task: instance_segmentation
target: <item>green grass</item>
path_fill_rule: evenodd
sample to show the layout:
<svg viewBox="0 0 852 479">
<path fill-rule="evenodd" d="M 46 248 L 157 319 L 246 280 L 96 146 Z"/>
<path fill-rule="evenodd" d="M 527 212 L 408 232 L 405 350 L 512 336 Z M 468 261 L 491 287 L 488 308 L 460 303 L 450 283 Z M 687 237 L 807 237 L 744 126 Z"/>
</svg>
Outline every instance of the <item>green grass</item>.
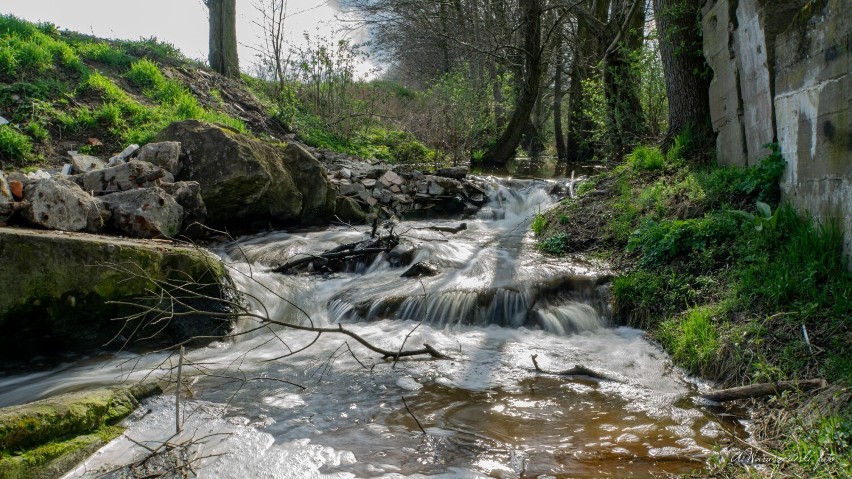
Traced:
<svg viewBox="0 0 852 479">
<path fill-rule="evenodd" d="M 84 35 L 59 31 L 51 24 L 36 25 L 13 17 L 0 15 L 0 105 L 15 128 L 4 128 L 0 134 L 0 158 L 21 167 L 42 157 L 52 138 L 73 136 L 82 140 L 89 136 L 96 136 L 106 143 L 104 151 L 118 151 L 128 144 L 148 142 L 159 131 L 172 122 L 187 119 L 196 119 L 224 124 L 240 131 L 248 130 L 242 121 L 202 105 L 189 89 L 179 82 L 165 77 L 159 64 L 185 65 L 189 62 L 171 45 L 158 42 L 154 39 L 134 41 L 105 41 Z"/>
<path fill-rule="evenodd" d="M 627 164 L 636 171 L 654 171 L 663 169 L 666 163 L 666 158 L 658 147 L 650 146 L 639 146 L 632 151 L 627 157 Z"/>
<path fill-rule="evenodd" d="M 656 336 L 677 362 L 691 372 L 701 372 L 716 354 L 720 341 L 719 332 L 716 324 L 719 311 L 716 307 L 706 306 L 689 309 L 681 316 L 668 319 L 661 324 Z"/>
<path fill-rule="evenodd" d="M 19 132 L 10 125 L 2 125 L 0 128 L 0 162 L 7 162 L 18 164 L 24 164 L 33 160 L 33 147 L 31 138 Z"/>
</svg>

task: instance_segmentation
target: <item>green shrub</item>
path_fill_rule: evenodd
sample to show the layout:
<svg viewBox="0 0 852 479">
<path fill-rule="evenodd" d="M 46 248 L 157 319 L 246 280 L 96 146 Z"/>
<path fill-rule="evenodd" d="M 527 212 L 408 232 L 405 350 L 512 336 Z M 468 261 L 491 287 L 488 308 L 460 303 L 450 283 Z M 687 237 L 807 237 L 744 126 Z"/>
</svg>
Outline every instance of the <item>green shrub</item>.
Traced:
<svg viewBox="0 0 852 479">
<path fill-rule="evenodd" d="M 725 254 L 727 247 L 740 230 L 740 224 L 730 213 L 711 213 L 702 218 L 683 220 L 664 220 L 660 221 L 648 220 L 632 234 L 627 244 L 627 252 L 641 252 L 640 263 L 644 265 L 660 265 L 670 262 L 679 256 L 690 255 L 689 261 L 695 261 L 702 258 L 711 261 L 718 254 Z"/>
<path fill-rule="evenodd" d="M 141 59 L 131 64 L 130 70 L 125 75 L 132 84 L 143 89 L 149 89 L 158 93 L 165 86 L 166 80 L 159 68 L 155 63 L 147 59 Z"/>
<path fill-rule="evenodd" d="M 535 214 L 532 224 L 531 222 L 531 228 L 536 236 L 540 236 L 544 231 L 547 225 L 547 220 L 546 216 L 539 212 Z"/>
<path fill-rule="evenodd" d="M 637 146 L 627 157 L 627 164 L 636 171 L 654 171 L 663 169 L 666 162 L 663 154 L 657 146 Z"/>
<path fill-rule="evenodd" d="M 568 253 L 568 242 L 569 238 L 566 233 L 557 233 L 544 239 L 543 241 L 539 242 L 537 246 L 541 252 L 553 255 L 562 255 Z"/>
<path fill-rule="evenodd" d="M 30 161 L 33 155 L 33 148 L 31 140 L 28 136 L 19 132 L 10 125 L 2 125 L 0 128 L 0 160 L 20 164 Z"/>
</svg>

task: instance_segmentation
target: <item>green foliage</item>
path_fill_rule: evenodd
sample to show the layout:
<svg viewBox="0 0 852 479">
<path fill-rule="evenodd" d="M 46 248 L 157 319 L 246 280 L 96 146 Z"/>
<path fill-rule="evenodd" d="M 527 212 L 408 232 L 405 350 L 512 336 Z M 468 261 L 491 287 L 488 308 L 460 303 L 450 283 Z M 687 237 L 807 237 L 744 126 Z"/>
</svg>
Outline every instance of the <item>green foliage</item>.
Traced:
<svg viewBox="0 0 852 479">
<path fill-rule="evenodd" d="M 29 137 L 19 132 L 10 125 L 2 125 L 0 128 L 0 160 L 18 163 L 24 163 L 33 160 L 33 148 L 32 143 Z"/>
<path fill-rule="evenodd" d="M 531 227 L 532 230 L 536 236 L 540 236 L 544 231 L 547 225 L 547 220 L 546 216 L 539 211 L 534 217 Z"/>
<path fill-rule="evenodd" d="M 155 63 L 147 59 L 141 59 L 131 64 L 126 76 L 131 83 L 144 90 L 151 90 L 154 95 L 157 91 L 164 88 L 166 80 L 159 68 Z"/>
<path fill-rule="evenodd" d="M 847 477 L 852 468 L 852 414 L 833 414 L 826 416 L 822 416 L 817 420 L 815 425 L 800 424 L 793 428 L 791 436 L 787 442 L 783 455 L 788 459 L 803 467 L 810 477 Z"/>
<path fill-rule="evenodd" d="M 105 41 L 98 42 L 81 42 L 76 47 L 78 54 L 82 57 L 87 60 L 98 62 L 113 67 L 126 67 L 131 64 L 133 58 L 117 47 Z"/>
<path fill-rule="evenodd" d="M 841 260 L 843 239 L 842 232 L 836 224 L 817 225 L 809 218 L 799 217 L 793 208 L 784 206 L 776 212 L 776 227 L 753 233 L 747 240 L 737 243 L 737 253 L 742 259 L 741 265 L 737 270 L 736 294 L 743 307 L 752 307 L 759 305 L 770 310 L 798 310 L 807 317 L 828 313 L 835 318 L 852 316 L 852 274 L 847 271 Z"/>
<path fill-rule="evenodd" d="M 786 167 L 786 163 L 777 144 L 769 144 L 764 146 L 770 149 L 771 153 L 760 160 L 757 166 L 746 170 L 747 172 L 745 176 L 738 186 L 741 192 L 747 195 L 756 195 L 758 200 L 769 203 L 776 203 L 780 197 L 780 193 L 779 180 Z"/>
<path fill-rule="evenodd" d="M 560 255 L 568 253 L 568 235 L 565 233 L 557 233 L 544 239 L 543 241 L 539 242 L 537 246 L 542 252 L 553 255 Z"/>
<path fill-rule="evenodd" d="M 728 213 L 713 213 L 700 218 L 684 220 L 664 220 L 660 221 L 648 220 L 630 236 L 626 248 L 628 252 L 641 252 L 640 264 L 650 266 L 668 263 L 679 257 L 688 257 L 689 261 L 704 267 L 712 267 L 716 260 L 726 255 L 726 244 L 738 234 L 740 224 Z"/>
<path fill-rule="evenodd" d="M 639 145 L 627 157 L 627 162 L 630 167 L 637 171 L 654 171 L 663 169 L 667 160 L 658 147 Z"/>
<path fill-rule="evenodd" d="M 682 365 L 691 372 L 700 372 L 716 354 L 719 344 L 719 332 L 716 325 L 716 317 L 719 312 L 718 308 L 706 306 L 689 309 L 681 316 L 667 320 L 660 325 L 657 336 L 676 361 Z"/>
</svg>

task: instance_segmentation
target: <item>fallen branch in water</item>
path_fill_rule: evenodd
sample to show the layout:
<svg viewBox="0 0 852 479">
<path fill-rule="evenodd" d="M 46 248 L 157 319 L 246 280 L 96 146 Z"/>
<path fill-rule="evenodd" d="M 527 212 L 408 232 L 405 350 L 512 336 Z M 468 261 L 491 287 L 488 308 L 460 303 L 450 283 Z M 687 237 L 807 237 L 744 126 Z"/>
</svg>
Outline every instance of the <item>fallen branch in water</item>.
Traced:
<svg viewBox="0 0 852 479">
<path fill-rule="evenodd" d="M 579 375 L 586 376 L 596 379 L 603 380 L 616 380 L 581 365 L 576 365 L 572 368 L 561 371 L 550 371 L 541 369 L 536 361 L 537 355 L 533 354 L 531 358 L 536 371 L 545 374 L 571 376 L 575 376 Z"/>
<path fill-rule="evenodd" d="M 272 270 L 277 273 L 288 273 L 295 269 L 308 265 L 312 265 L 313 269 L 317 270 L 322 267 L 328 266 L 330 261 L 337 261 L 372 255 L 384 252 L 388 252 L 399 244 L 399 236 L 392 234 L 381 237 L 338 246 L 330 250 L 318 255 L 306 255 L 300 258 L 292 260 Z"/>
<path fill-rule="evenodd" d="M 414 229 L 428 230 L 452 234 L 456 234 L 467 229 L 467 223 L 462 223 L 455 227 L 443 226 L 436 226 L 432 225 L 427 227 L 415 228 Z"/>
<path fill-rule="evenodd" d="M 702 398 L 718 402 L 727 402 L 741 399 L 754 398 L 780 394 L 785 391 L 796 390 L 806 391 L 828 387 L 828 383 L 824 378 L 793 381 L 783 381 L 771 383 L 761 383 L 725 389 L 717 390 L 706 393 L 700 395 Z"/>
</svg>

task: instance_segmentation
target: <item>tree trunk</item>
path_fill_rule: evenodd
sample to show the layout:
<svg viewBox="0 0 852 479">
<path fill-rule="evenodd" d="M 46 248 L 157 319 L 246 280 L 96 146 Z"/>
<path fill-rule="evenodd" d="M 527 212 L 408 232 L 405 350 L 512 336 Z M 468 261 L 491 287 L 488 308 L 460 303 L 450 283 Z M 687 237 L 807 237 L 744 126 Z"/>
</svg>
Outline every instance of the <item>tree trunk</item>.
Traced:
<svg viewBox="0 0 852 479">
<path fill-rule="evenodd" d="M 541 27 L 542 7 L 541 0 L 518 0 L 522 11 L 522 25 L 524 25 L 524 70 L 523 79 L 514 110 L 502 134 L 496 143 L 485 155 L 484 164 L 492 166 L 505 166 L 513 156 L 527 125 L 539 94 L 543 67 L 541 41 Z"/>
<path fill-rule="evenodd" d="M 660 53 L 664 70 L 669 108 L 669 125 L 663 145 L 664 149 L 668 148 L 677 134 L 687 128 L 693 128 L 697 134 L 696 138 L 708 143 L 712 140 L 710 133 L 709 91 L 710 75 L 702 53 L 702 37 L 697 23 L 702 0 L 653 0 L 654 13 L 660 40 Z"/>
<path fill-rule="evenodd" d="M 597 153 L 586 136 L 593 130 L 593 122 L 584 111 L 583 98 L 584 94 L 583 85 L 584 80 L 592 79 L 596 74 L 592 66 L 597 64 L 602 58 L 604 53 L 600 40 L 585 18 L 578 18 L 577 37 L 578 39 L 570 72 L 569 107 L 568 122 L 566 126 L 566 156 L 568 162 L 577 162 L 590 161 Z M 602 22 L 606 21 L 609 8 L 609 0 L 587 0 L 584 5 L 589 8 L 592 16 Z"/>
<path fill-rule="evenodd" d="M 562 43 L 561 38 L 561 34 L 557 34 L 554 52 L 555 57 L 554 76 L 553 120 L 554 129 L 555 145 L 557 153 L 558 162 L 563 163 L 567 158 L 565 140 L 563 135 L 562 118 L 562 105 L 563 93 L 562 89 L 563 65 L 563 53 L 561 50 Z"/>
<path fill-rule="evenodd" d="M 236 0 L 205 0 L 209 10 L 209 60 L 211 68 L 226 77 L 235 78 L 240 75 L 237 49 L 236 26 Z"/>
<path fill-rule="evenodd" d="M 634 0 L 625 14 L 624 24 L 604 54 L 603 77 L 606 107 L 607 139 L 609 152 L 618 159 L 637 143 L 645 135 L 645 121 L 639 97 L 638 80 L 634 75 L 631 63 L 631 56 L 642 48 L 644 20 L 644 0 Z"/>
</svg>

